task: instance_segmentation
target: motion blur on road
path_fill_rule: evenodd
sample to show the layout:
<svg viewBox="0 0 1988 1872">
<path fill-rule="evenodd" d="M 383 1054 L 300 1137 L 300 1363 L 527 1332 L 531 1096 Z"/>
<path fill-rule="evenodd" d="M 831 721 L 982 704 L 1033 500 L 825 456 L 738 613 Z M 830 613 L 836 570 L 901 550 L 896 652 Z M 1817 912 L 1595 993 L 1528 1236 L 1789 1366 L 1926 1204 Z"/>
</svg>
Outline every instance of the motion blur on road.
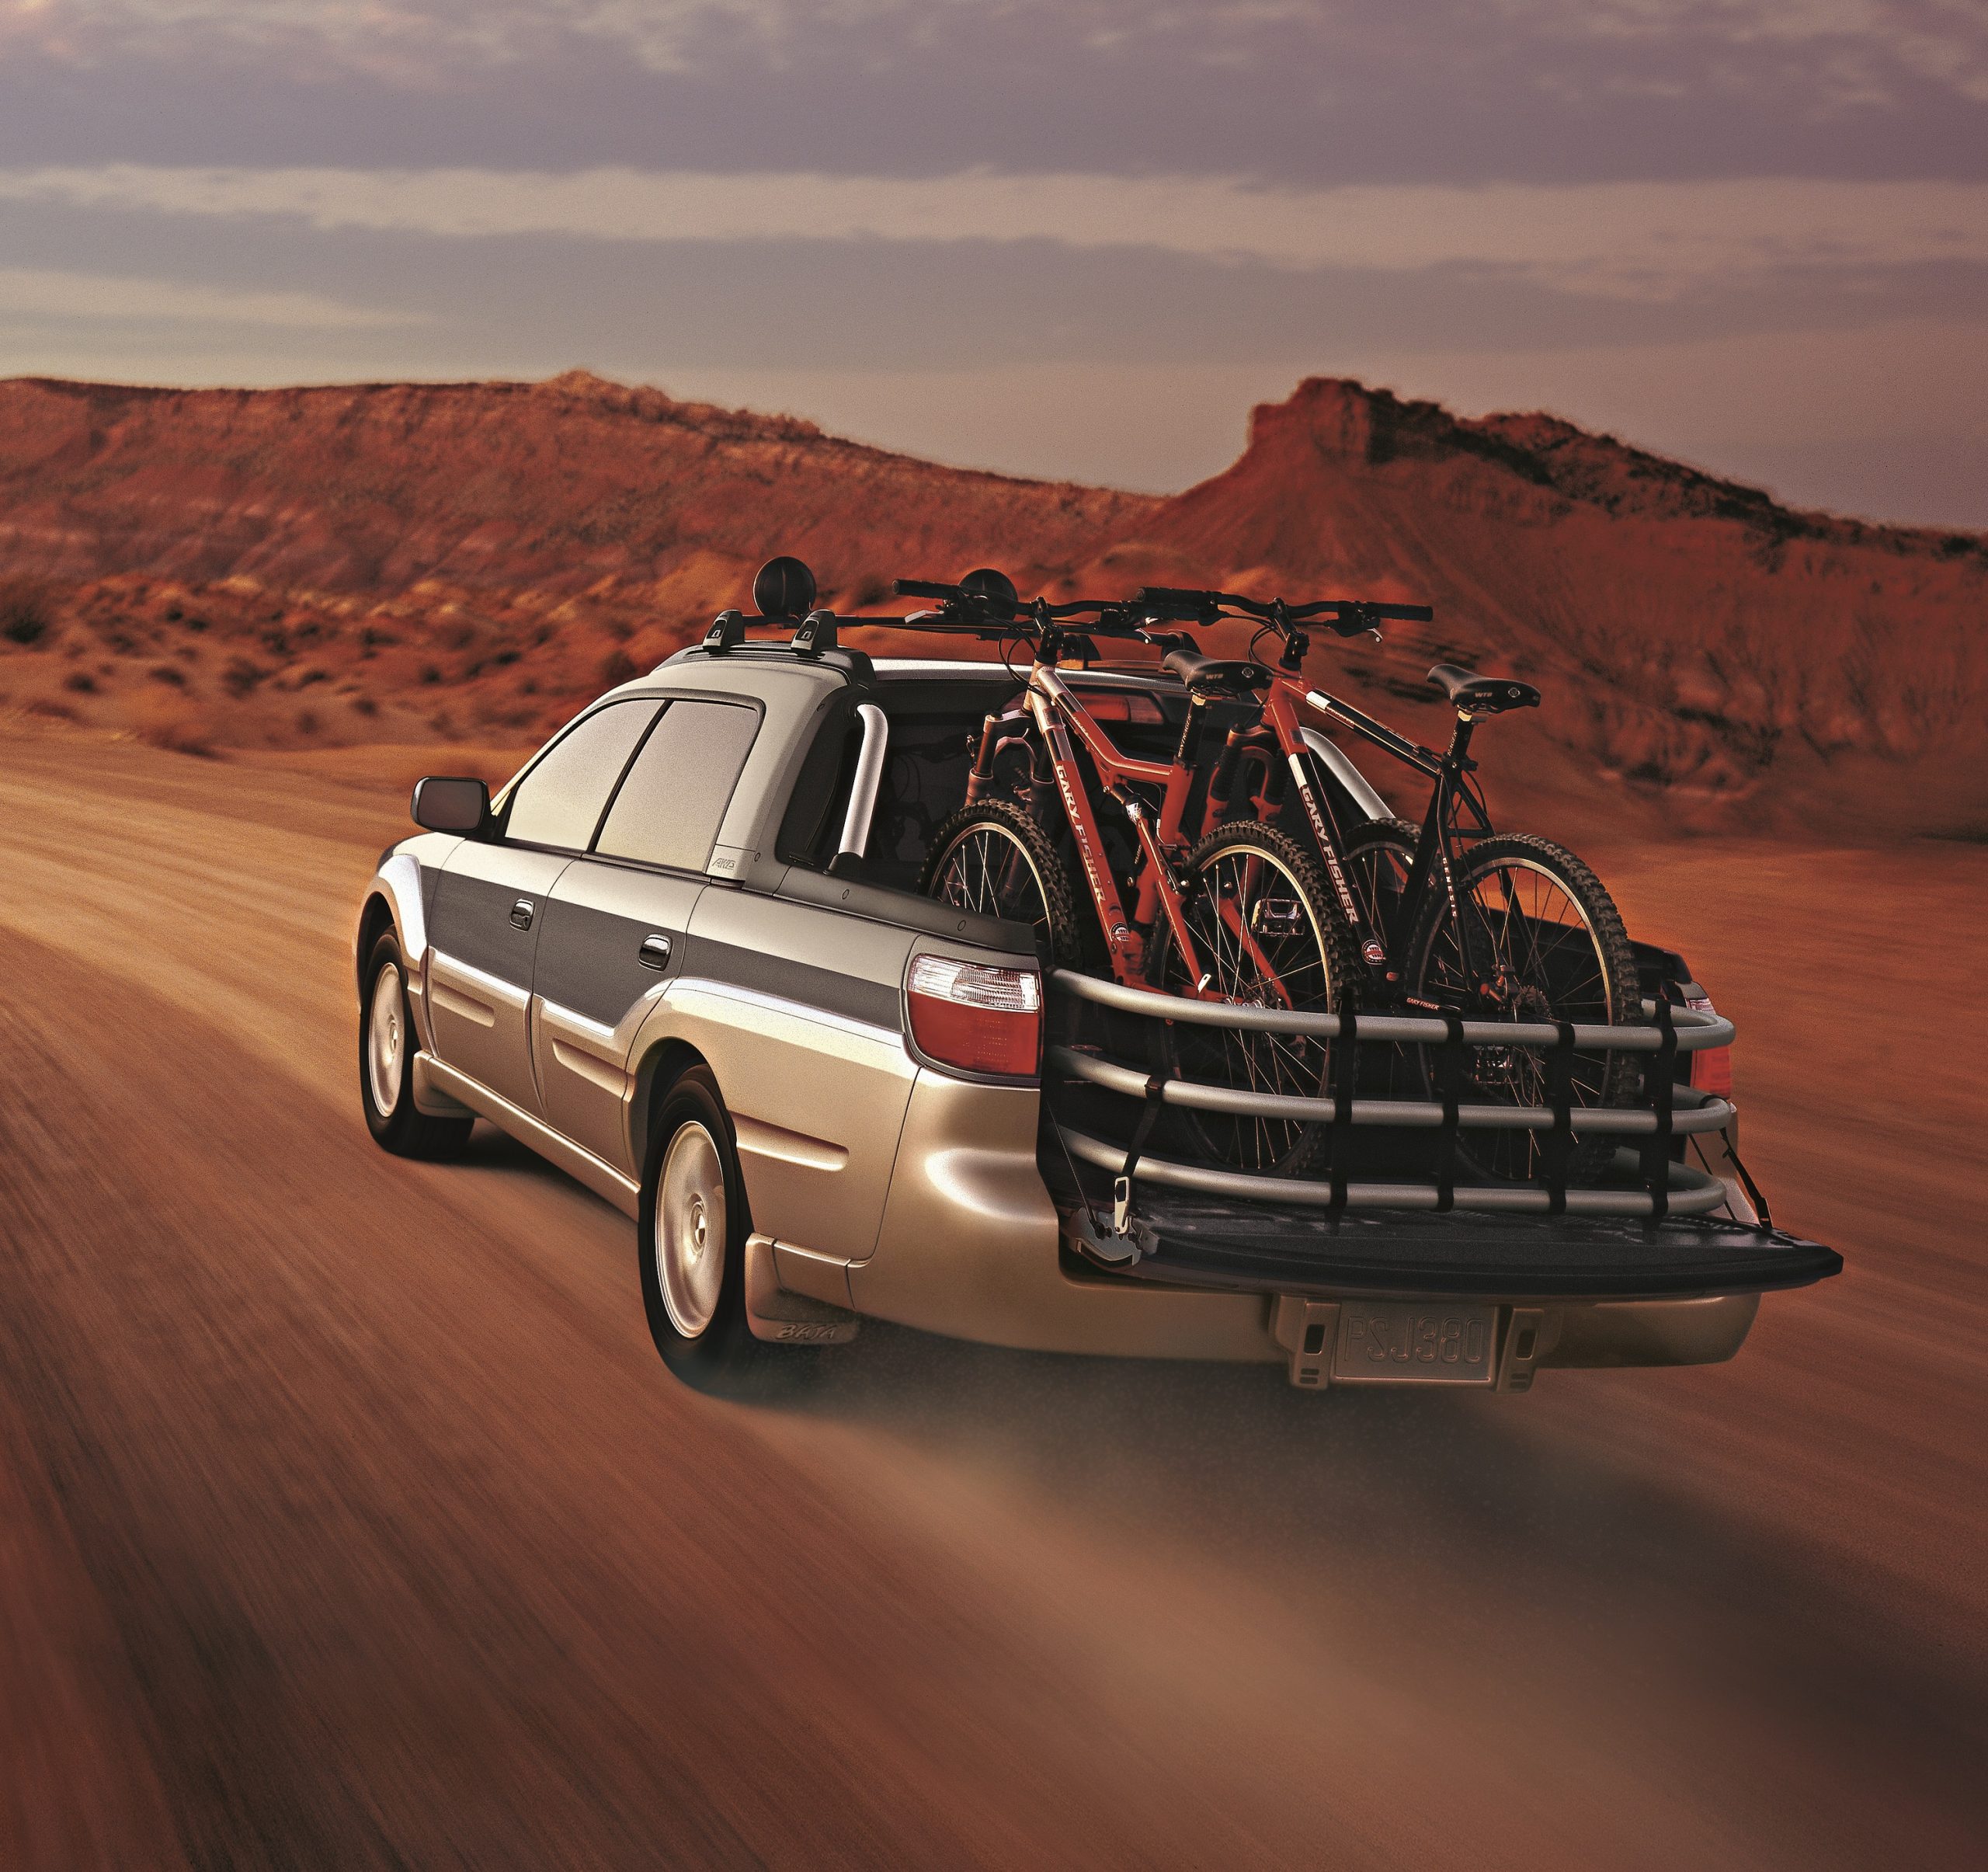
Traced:
<svg viewBox="0 0 1988 1872">
<path fill-rule="evenodd" d="M 1738 1362 L 1699 1371 L 1547 1374 L 1529 1397 L 1295 1393 L 1280 1373 L 1013 1356 L 877 1327 L 791 1397 L 752 1408 L 700 1398 L 669 1378 L 645 1336 L 629 1223 L 522 1150 L 481 1129 L 467 1162 L 419 1167 L 380 1153 L 359 1118 L 349 927 L 375 853 L 405 829 L 405 792 L 383 784 L 52 734 L 0 743 L 0 1867 L 1245 1866 L 1743 1868 L 1977 1865 L 1988 1825 L 1988 1489 L 1983 848 L 1928 841 L 1882 853 L 1709 842 L 1591 851 L 1637 931 L 1680 945 L 1741 1030 L 1736 1063 L 1748 1154 L 1786 1224 L 1841 1248 L 1849 1271 L 1820 1289 L 1769 1299 Z"/>
</svg>

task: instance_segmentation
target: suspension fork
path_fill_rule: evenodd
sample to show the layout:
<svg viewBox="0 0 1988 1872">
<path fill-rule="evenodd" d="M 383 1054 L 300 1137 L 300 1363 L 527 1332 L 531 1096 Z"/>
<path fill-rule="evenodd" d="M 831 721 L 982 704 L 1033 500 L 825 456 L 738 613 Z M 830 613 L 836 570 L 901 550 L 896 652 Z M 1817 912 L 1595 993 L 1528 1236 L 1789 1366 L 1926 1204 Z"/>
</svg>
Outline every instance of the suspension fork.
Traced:
<svg viewBox="0 0 1988 1872">
<path fill-rule="evenodd" d="M 1024 712 L 1015 710 L 998 715 L 989 714 L 985 717 L 975 759 L 968 779 L 965 802 L 972 804 L 985 796 L 994 781 L 996 765 L 1002 754 L 1017 745 L 1030 753 L 1032 778 L 1035 777 L 1035 752 L 1025 725 L 1029 718 Z"/>
</svg>

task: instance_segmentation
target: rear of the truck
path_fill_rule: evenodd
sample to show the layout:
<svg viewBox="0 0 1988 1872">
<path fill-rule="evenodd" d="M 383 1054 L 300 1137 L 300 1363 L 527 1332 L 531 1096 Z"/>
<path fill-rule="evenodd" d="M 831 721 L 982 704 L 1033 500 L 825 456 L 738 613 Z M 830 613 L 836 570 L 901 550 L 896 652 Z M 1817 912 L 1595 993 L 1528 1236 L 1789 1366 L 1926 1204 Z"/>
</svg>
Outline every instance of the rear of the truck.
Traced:
<svg viewBox="0 0 1988 1872">
<path fill-rule="evenodd" d="M 1726 1054 L 1733 1035 L 1676 956 L 1641 950 L 1647 1023 L 1612 1040 L 1646 1060 L 1633 1108 L 1476 1111 L 1455 1066 L 1471 1047 L 1558 1046 L 1563 1036 L 1502 1023 L 1482 1033 L 1378 1016 L 1314 1037 L 1343 1062 L 1296 1118 L 1331 1135 L 1302 1177 L 1246 1176 L 1194 1150 L 1194 1101 L 1251 1096 L 1154 1072 L 1167 1024 L 1200 1019 L 1326 1022 L 1334 1018 L 1173 1000 L 1086 976 L 1043 974 L 1027 929 L 958 915 L 914 894 L 932 828 L 958 802 L 975 727 L 1001 695 L 1003 672 L 955 665 L 829 666 L 739 652 L 678 659 L 682 678 L 808 691 L 740 825 L 732 887 L 709 894 L 733 956 L 758 952 L 784 1007 L 833 977 L 861 978 L 863 1006 L 808 1009 L 804 1049 L 756 1003 L 766 1047 L 749 1060 L 707 1036 L 705 1051 L 737 1107 L 748 1193 L 780 1287 L 824 1307 L 985 1343 L 1071 1352 L 1287 1363 L 1300 1384 L 1420 1381 L 1524 1390 L 1541 1366 L 1704 1363 L 1732 1356 L 1764 1293 L 1833 1273 L 1835 1255 L 1767 1227 L 1739 1161 Z M 1470 1172 L 1469 1138 L 1481 1126 L 1540 1128 L 1547 1165 L 1569 1164 L 1577 1138 L 1612 1131 L 1616 1164 L 1600 1181 L 1495 1183 Z M 873 811 L 852 812 L 865 746 L 881 746 Z M 841 826 L 862 818 L 860 869 L 832 862 Z"/>
</svg>

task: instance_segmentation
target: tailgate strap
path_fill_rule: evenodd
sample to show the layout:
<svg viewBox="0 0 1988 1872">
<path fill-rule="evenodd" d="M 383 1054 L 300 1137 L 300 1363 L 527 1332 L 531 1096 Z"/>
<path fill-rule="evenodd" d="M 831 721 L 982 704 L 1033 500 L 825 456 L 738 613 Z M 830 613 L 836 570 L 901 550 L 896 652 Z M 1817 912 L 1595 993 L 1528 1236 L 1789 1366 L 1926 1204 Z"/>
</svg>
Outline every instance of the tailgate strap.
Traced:
<svg viewBox="0 0 1988 1872">
<path fill-rule="evenodd" d="M 1128 1225 L 1132 1181 L 1137 1167 L 1163 1109 L 1165 1087 L 1173 1075 L 1171 1066 L 1149 1076 L 1145 1090 L 1142 1108 L 1114 1186 L 1114 1221 L 1115 1231 L 1123 1234 Z"/>
<path fill-rule="evenodd" d="M 1449 1213 L 1454 1207 L 1455 1167 L 1459 1126 L 1458 1096 L 1465 1072 L 1465 1049 L 1461 1011 L 1451 1004 L 1439 1011 L 1447 1035 L 1438 1054 L 1437 1086 L 1442 1101 L 1443 1119 L 1435 1165 L 1438 1213 Z"/>
<path fill-rule="evenodd" d="M 1672 1007 L 1668 999 L 1660 997 L 1656 1003 L 1656 1019 L 1661 1036 L 1660 1046 L 1647 1070 L 1655 1128 L 1644 1147 L 1642 1170 L 1651 1202 L 1653 1222 L 1661 1223 L 1667 1215 L 1674 1098 L 1674 1067 L 1677 1049 L 1677 1035 Z"/>
</svg>

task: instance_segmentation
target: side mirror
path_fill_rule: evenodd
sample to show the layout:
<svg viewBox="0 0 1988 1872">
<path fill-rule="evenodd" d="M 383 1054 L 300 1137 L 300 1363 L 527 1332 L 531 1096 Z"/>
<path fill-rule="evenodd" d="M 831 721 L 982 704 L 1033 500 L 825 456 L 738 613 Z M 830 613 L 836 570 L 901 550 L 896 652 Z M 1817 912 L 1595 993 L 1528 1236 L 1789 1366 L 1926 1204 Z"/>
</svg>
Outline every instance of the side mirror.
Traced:
<svg viewBox="0 0 1988 1872">
<path fill-rule="evenodd" d="M 485 828 L 490 819 L 489 792 L 486 783 L 479 779 L 456 777 L 428 777 L 416 782 L 410 805 L 413 822 L 426 830 L 474 837 Z"/>
</svg>

